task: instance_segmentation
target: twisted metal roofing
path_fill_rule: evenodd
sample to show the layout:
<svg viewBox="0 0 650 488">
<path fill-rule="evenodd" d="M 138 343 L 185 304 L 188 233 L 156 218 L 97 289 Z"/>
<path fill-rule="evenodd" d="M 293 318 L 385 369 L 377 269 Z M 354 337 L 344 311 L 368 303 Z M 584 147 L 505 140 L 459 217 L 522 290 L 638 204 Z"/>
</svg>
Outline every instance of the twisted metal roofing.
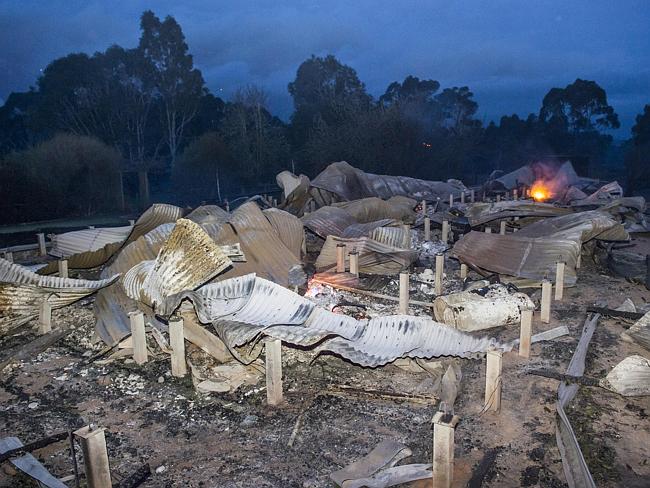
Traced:
<svg viewBox="0 0 650 488">
<path fill-rule="evenodd" d="M 213 323 L 221 339 L 244 361 L 253 360 L 259 352 L 261 339 L 269 337 L 298 345 L 314 345 L 319 342 L 318 351 L 337 354 L 359 365 L 373 367 L 382 365 L 401 357 L 428 358 L 442 356 L 454 356 L 467 357 L 484 352 L 491 347 L 507 349 L 508 345 L 502 345 L 490 338 L 477 338 L 436 322 L 429 318 L 400 315 L 361 320 L 327 311 L 288 289 L 253 275 L 242 277 L 206 285 L 194 291 L 187 291 L 168 298 L 160 309 L 166 314 L 171 314 L 185 298 L 191 300 L 202 323 Z"/>
<path fill-rule="evenodd" d="M 114 283 L 120 277 L 117 275 L 97 281 L 44 276 L 34 273 L 22 266 L 0 259 L 0 335 L 6 334 L 10 330 L 20 326 L 37 317 L 43 301 L 48 301 L 53 309 L 61 308 Z"/>
</svg>

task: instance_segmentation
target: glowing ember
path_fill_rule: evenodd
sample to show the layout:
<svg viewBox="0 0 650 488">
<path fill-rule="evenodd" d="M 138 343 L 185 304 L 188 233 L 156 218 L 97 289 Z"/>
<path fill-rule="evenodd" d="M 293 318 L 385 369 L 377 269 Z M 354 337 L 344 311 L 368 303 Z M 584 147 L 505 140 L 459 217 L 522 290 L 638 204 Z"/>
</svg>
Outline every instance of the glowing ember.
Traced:
<svg viewBox="0 0 650 488">
<path fill-rule="evenodd" d="M 531 197 L 536 201 L 540 202 L 541 201 L 545 201 L 551 197 L 551 192 L 549 188 L 545 184 L 543 181 L 536 181 L 531 188 L 530 193 Z"/>
</svg>

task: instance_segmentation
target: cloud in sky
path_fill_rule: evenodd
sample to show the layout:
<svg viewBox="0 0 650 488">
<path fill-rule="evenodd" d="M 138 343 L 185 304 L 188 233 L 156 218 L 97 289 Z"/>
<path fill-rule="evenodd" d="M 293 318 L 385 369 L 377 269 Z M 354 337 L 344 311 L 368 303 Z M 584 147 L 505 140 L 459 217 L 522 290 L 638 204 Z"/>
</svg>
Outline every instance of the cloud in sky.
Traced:
<svg viewBox="0 0 650 488">
<path fill-rule="evenodd" d="M 286 119 L 291 112 L 291 101 L 286 88 L 300 63 L 311 55 L 335 54 L 341 61 L 354 67 L 373 95 L 380 96 L 390 82 L 403 79 L 408 74 L 439 80 L 443 86 L 469 85 L 479 103 L 479 117 L 489 122 L 503 114 L 537 112 L 544 94 L 553 86 L 566 86 L 578 77 L 596 80 L 608 92 L 609 100 L 621 117 L 620 137 L 627 137 L 635 116 L 650 99 L 650 4 L 643 0 L 614 2 L 602 0 L 582 1 L 540 0 L 525 3 L 518 0 L 408 1 L 262 1 L 216 2 L 212 0 L 106 2 L 102 0 L 0 0 L 0 92 L 0 99 L 34 85 L 39 73 L 52 59 L 76 51 L 92 53 L 116 43 L 126 47 L 136 46 L 139 36 L 139 15 L 148 8 L 160 16 L 173 15 L 183 27 L 190 49 L 212 92 L 227 99 L 240 86 L 251 82 L 264 87 L 270 94 L 271 110 Z"/>
</svg>

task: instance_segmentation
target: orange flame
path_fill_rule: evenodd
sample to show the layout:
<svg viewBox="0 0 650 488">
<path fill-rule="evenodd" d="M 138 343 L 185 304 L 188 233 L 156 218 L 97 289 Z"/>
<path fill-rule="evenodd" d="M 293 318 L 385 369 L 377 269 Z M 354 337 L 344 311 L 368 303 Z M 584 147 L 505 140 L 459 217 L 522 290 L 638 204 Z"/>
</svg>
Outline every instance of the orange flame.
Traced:
<svg viewBox="0 0 650 488">
<path fill-rule="evenodd" d="M 530 194 L 532 198 L 536 201 L 541 202 L 549 199 L 552 195 L 550 188 L 546 185 L 544 181 L 538 180 L 532 186 L 530 190 Z"/>
</svg>

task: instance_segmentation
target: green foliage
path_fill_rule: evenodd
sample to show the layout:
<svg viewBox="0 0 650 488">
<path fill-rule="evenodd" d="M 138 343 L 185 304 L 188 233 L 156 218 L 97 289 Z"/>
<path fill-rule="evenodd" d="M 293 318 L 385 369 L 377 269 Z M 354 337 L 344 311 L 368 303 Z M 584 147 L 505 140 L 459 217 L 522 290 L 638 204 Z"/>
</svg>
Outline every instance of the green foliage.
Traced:
<svg viewBox="0 0 650 488">
<path fill-rule="evenodd" d="M 7 221 L 23 221 L 86 215 L 118 209 L 120 193 L 120 156 L 117 151 L 94 138 L 64 134 L 60 134 L 34 147 L 23 151 L 10 153 L 0 163 L 0 203 Z"/>
</svg>

